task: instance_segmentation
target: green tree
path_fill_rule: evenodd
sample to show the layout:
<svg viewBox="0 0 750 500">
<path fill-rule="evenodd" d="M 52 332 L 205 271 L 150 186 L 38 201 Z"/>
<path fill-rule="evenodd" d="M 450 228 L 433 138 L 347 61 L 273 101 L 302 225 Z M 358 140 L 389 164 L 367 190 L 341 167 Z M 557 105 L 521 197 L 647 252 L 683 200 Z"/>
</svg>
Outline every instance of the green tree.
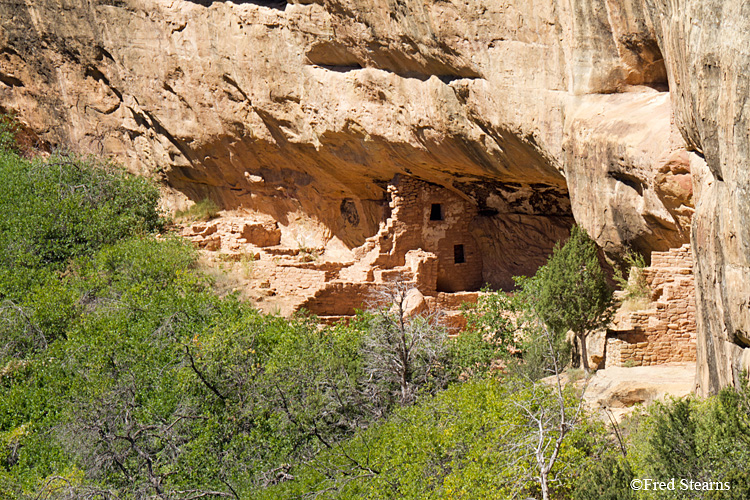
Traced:
<svg viewBox="0 0 750 500">
<path fill-rule="evenodd" d="M 71 258 L 91 255 L 101 247 L 131 236 L 160 229 L 163 222 L 157 209 L 159 196 L 157 188 L 146 179 L 130 175 L 122 168 L 110 162 L 72 156 L 54 156 L 46 160 L 39 159 L 28 161 L 8 152 L 0 152 L 0 184 L 5 187 L 0 192 L 0 264 L 3 273 L 14 273 L 20 281 L 15 285 L 22 291 L 28 288 L 33 279 L 24 282 L 23 278 L 42 268 L 61 270 Z M 12 291 L 0 289 L 0 297 L 5 292 L 12 296 Z"/>
<path fill-rule="evenodd" d="M 501 291 L 493 292 L 486 286 L 475 304 L 466 303 L 463 307 L 463 313 L 467 321 L 466 329 L 456 339 L 453 347 L 458 367 L 464 370 L 479 374 L 485 373 L 490 370 L 493 360 L 514 358 L 521 355 L 522 343 L 518 334 L 519 326 L 517 322 L 520 303 L 513 295 Z"/>
<path fill-rule="evenodd" d="M 521 281 L 523 297 L 527 300 L 533 313 L 559 336 L 570 330 L 574 333 L 581 347 L 581 363 L 584 370 L 589 371 L 586 348 L 586 338 L 589 333 L 608 324 L 613 314 L 612 290 L 609 286 L 597 255 L 597 246 L 584 230 L 575 224 L 571 230 L 571 236 L 564 246 L 556 246 L 548 262 L 538 270 L 533 278 Z"/>
</svg>

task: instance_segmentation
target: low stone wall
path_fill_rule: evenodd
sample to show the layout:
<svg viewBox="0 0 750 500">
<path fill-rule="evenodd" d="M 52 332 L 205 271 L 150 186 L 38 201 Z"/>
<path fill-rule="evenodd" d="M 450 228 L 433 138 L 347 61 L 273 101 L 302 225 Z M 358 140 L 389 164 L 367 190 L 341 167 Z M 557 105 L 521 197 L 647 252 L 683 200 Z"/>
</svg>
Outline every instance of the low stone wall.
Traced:
<svg viewBox="0 0 750 500">
<path fill-rule="evenodd" d="M 270 278 L 276 293 L 283 295 L 291 295 L 295 294 L 310 295 L 314 294 L 316 290 L 322 288 L 330 280 L 325 270 L 314 269 L 308 269 L 292 266 L 280 266 L 272 272 Z"/>
<path fill-rule="evenodd" d="M 427 297 L 427 303 L 431 310 L 460 310 L 465 303 L 473 304 L 477 302 L 479 297 L 484 292 L 458 292 L 454 293 L 440 293 L 433 297 Z"/>
<path fill-rule="evenodd" d="M 620 310 L 607 334 L 605 367 L 616 366 L 642 366 L 662 364 L 673 362 L 694 362 L 696 358 L 696 311 L 692 256 L 690 245 L 686 245 L 664 252 L 652 252 L 650 267 L 644 269 L 644 275 L 649 286 L 651 302 L 647 309 L 635 311 Z"/>
<path fill-rule="evenodd" d="M 329 316 L 353 316 L 357 309 L 371 309 L 382 305 L 386 299 L 383 294 L 384 285 L 373 283 L 356 283 L 335 281 L 328 283 L 325 287 L 318 290 L 314 295 L 300 305 L 300 309 L 304 309 L 316 315 Z"/>
</svg>

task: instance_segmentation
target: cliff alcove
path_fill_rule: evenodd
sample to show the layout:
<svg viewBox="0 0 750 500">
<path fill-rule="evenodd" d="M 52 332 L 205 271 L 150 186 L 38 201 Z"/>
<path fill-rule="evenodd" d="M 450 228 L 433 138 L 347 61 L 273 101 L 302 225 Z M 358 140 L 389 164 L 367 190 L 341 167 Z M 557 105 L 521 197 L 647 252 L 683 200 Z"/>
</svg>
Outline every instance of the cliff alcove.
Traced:
<svg viewBox="0 0 750 500">
<path fill-rule="evenodd" d="M 648 256 L 692 242 L 696 263 L 699 383 L 706 392 L 736 380 L 750 358 L 741 340 L 750 336 L 750 316 L 745 305 L 750 279 L 746 158 L 749 153 L 745 101 L 750 85 L 743 77 L 750 62 L 748 18 L 741 1 L 681 0 L 672 3 L 598 0 L 575 2 L 548 1 L 388 2 L 380 0 L 274 3 L 44 0 L 0 5 L 0 106 L 16 111 L 31 130 L 49 144 L 116 157 L 133 171 L 161 179 L 166 203 L 172 210 L 209 197 L 225 209 L 266 216 L 280 227 L 284 247 L 322 248 L 337 266 L 356 261 L 352 252 L 380 232 L 389 181 L 397 174 L 441 187 L 477 212 L 463 231 L 472 236 L 437 248 L 449 260 L 461 254 L 468 265 L 475 249 L 482 257 L 481 280 L 506 289 L 511 275 L 526 273 L 573 220 L 586 229 L 607 254 L 617 256 L 632 247 Z M 442 278 L 441 289 L 475 288 L 476 284 L 451 283 Z"/>
</svg>

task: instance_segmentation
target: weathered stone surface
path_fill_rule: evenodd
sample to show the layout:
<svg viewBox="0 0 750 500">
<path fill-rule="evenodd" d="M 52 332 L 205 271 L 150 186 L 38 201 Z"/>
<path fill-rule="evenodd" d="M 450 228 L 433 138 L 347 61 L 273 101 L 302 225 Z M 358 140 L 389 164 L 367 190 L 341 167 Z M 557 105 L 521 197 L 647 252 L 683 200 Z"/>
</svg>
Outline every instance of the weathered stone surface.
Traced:
<svg viewBox="0 0 750 500">
<path fill-rule="evenodd" d="M 588 366 L 593 370 L 604 368 L 606 349 L 606 328 L 590 333 L 586 338 L 586 342 L 588 359 Z"/>
<path fill-rule="evenodd" d="M 586 401 L 592 409 L 607 409 L 618 421 L 641 405 L 645 406 L 654 401 L 662 401 L 670 397 L 683 397 L 693 392 L 695 385 L 695 373 L 696 367 L 694 363 L 676 363 L 666 365 L 656 366 L 625 368 L 609 368 L 599 371 L 590 379 L 585 396 Z"/>
<path fill-rule="evenodd" d="M 584 399 L 589 408 L 599 411 L 604 410 L 618 421 L 640 407 L 649 405 L 652 401 L 662 401 L 671 397 L 684 397 L 694 391 L 696 367 L 695 363 L 672 363 L 666 365 L 642 367 L 611 367 L 597 371 L 588 378 L 584 377 L 571 381 L 580 389 L 585 388 Z M 561 378 L 566 384 L 570 379 L 571 372 L 565 372 Z M 555 376 L 543 379 L 551 384 L 556 382 Z M 608 423 L 608 418 L 600 413 L 602 418 Z"/>
<path fill-rule="evenodd" d="M 374 233 L 382 217 L 385 181 L 403 172 L 460 191 L 486 213 L 537 217 L 522 224 L 544 230 L 545 218 L 571 215 L 564 176 L 566 115 L 581 106 L 573 96 L 616 92 L 634 85 L 661 85 L 664 69 L 651 29 L 639 6 L 611 5 L 603 0 L 568 3 L 554 1 L 497 3 L 485 0 L 431 4 L 410 0 L 396 6 L 381 0 L 288 4 L 126 0 L 121 2 L 45 0 L 31 4 L 3 4 L 0 37 L 5 78 L 0 91 L 2 105 L 20 110 L 24 118 L 51 143 L 75 145 L 79 150 L 119 155 L 134 171 L 156 173 L 168 182 L 178 206 L 182 195 L 198 200 L 209 194 L 226 207 L 265 211 L 284 225 L 289 214 L 299 210 L 324 224 L 332 237 L 352 248 Z M 508 240 L 502 225 L 489 223 L 480 229 L 496 240 Z M 595 227 L 580 213 L 581 224 Z"/>
<path fill-rule="evenodd" d="M 429 309 L 424 296 L 418 289 L 414 288 L 407 292 L 404 305 L 404 317 L 409 318 L 418 315 L 423 315 L 429 313 Z"/>
<path fill-rule="evenodd" d="M 682 0 L 678 2 L 660 2 L 648 0 L 668 70 L 675 120 L 690 149 L 696 205 L 692 231 L 693 250 L 696 256 L 698 347 L 698 384 L 701 393 L 715 392 L 722 386 L 737 381 L 742 368 L 742 360 L 750 339 L 750 171 L 750 110 L 747 97 L 750 92 L 750 45 L 747 40 L 750 29 L 750 3 L 738 1 L 706 0 Z"/>
<path fill-rule="evenodd" d="M 689 161 L 683 143 L 671 126 L 670 98 L 666 92 L 646 91 L 603 95 L 593 95 L 579 98 L 580 105 L 569 118 L 565 148 L 567 159 L 565 166 L 574 216 L 585 225 L 606 252 L 617 255 L 624 248 L 634 248 L 648 255 L 651 250 L 664 251 L 689 241 L 690 225 L 693 209 Z"/>
<path fill-rule="evenodd" d="M 398 173 L 439 184 L 474 205 L 478 216 L 468 227 L 479 248 L 486 249 L 504 266 L 483 269 L 483 277 L 503 284 L 521 266 L 512 258 L 524 247 L 536 253 L 535 234 L 553 234 L 574 216 L 610 254 L 618 254 L 628 245 L 647 252 L 686 244 L 691 215 L 698 288 L 698 371 L 701 389 L 708 392 L 736 380 L 750 335 L 750 196 L 750 142 L 747 101 L 750 84 L 750 6 L 738 0 L 586 0 L 426 2 L 373 0 L 278 3 L 163 0 L 43 0 L 0 4 L 0 107 L 17 110 L 32 131 L 49 144 L 117 156 L 134 171 L 160 177 L 174 208 L 210 196 L 225 208 L 241 208 L 266 214 L 285 228 L 282 237 L 343 255 L 375 234 L 387 215 L 386 182 Z"/>
<path fill-rule="evenodd" d="M 242 226 L 241 232 L 241 236 L 246 242 L 259 247 L 266 247 L 280 245 L 282 233 L 277 223 L 266 222 L 264 223 L 247 223 Z"/>
</svg>

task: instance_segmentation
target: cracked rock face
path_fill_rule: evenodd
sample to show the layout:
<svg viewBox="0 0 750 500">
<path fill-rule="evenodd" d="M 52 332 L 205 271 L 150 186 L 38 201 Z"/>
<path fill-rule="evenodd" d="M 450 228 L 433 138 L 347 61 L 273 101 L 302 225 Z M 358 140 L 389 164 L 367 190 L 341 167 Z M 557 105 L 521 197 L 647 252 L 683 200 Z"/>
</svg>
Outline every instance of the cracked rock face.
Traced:
<svg viewBox="0 0 750 500">
<path fill-rule="evenodd" d="M 16 109 L 48 141 L 87 151 L 117 155 L 134 171 L 160 176 L 178 194 L 194 200 L 210 197 L 226 207 L 265 211 L 283 223 L 290 213 L 301 212 L 324 222 L 332 237 L 353 248 L 375 233 L 382 218 L 386 182 L 399 172 L 440 184 L 474 200 L 483 209 L 498 211 L 496 215 L 571 216 L 565 165 L 581 153 L 564 151 L 568 114 L 580 107 L 579 98 L 632 88 L 623 100 L 639 103 L 642 95 L 664 82 L 663 63 L 650 25 L 599 1 L 577 2 L 574 8 L 555 2 L 438 2 L 405 1 L 396 5 L 385 1 L 293 3 L 252 2 L 122 1 L 47 0 L 30 4 L 0 6 L 3 80 L 0 95 L 4 107 Z M 636 210 L 627 217 L 633 228 L 614 240 L 612 252 L 636 241 L 644 249 L 663 247 L 665 241 L 685 238 L 675 221 L 665 220 L 666 229 L 655 232 Z M 589 220 L 575 205 L 572 214 L 595 232 L 612 221 Z M 625 135 L 607 138 L 622 148 L 639 147 L 640 138 Z M 622 180 L 604 172 L 593 188 L 610 190 Z M 648 187 L 653 175 L 647 156 L 639 173 Z M 661 202 L 651 191 L 637 194 L 657 206 Z M 604 194 L 597 212 L 618 201 Z M 669 220 L 664 208 L 653 206 L 652 211 Z M 661 93 L 663 108 L 669 113 L 668 95 Z M 590 166 L 579 163 L 584 176 Z"/>
<path fill-rule="evenodd" d="M 322 243 L 354 248 L 376 233 L 387 209 L 386 184 L 397 173 L 442 185 L 475 205 L 481 217 L 470 230 L 513 269 L 514 257 L 534 242 L 533 232 L 578 221 L 612 256 L 632 247 L 647 253 L 687 243 L 694 208 L 693 236 L 699 286 L 704 385 L 709 391 L 732 380 L 749 330 L 747 255 L 747 173 L 742 169 L 748 154 L 744 99 L 747 95 L 747 16 L 739 1 L 683 0 L 667 3 L 654 0 L 509 1 L 325 0 L 284 3 L 268 0 L 238 2 L 165 0 L 43 0 L 0 4 L 0 107 L 17 110 L 34 132 L 51 144 L 117 157 L 133 171 L 162 179 L 175 207 L 208 197 L 226 208 L 243 208 L 268 214 L 284 228 L 305 221 L 322 228 Z M 525 234 L 524 244 L 506 241 L 509 234 Z"/>
<path fill-rule="evenodd" d="M 738 381 L 741 371 L 750 367 L 750 279 L 750 136 L 750 110 L 748 106 L 750 59 L 748 36 L 750 32 L 750 6 L 747 2 L 710 0 L 685 0 L 675 3 L 653 2 L 659 13 L 657 29 L 670 71 L 675 120 L 691 150 L 690 158 L 696 202 L 692 231 L 693 248 L 696 254 L 696 277 L 698 308 L 698 386 L 704 392 L 715 392 L 722 386 Z"/>
</svg>

